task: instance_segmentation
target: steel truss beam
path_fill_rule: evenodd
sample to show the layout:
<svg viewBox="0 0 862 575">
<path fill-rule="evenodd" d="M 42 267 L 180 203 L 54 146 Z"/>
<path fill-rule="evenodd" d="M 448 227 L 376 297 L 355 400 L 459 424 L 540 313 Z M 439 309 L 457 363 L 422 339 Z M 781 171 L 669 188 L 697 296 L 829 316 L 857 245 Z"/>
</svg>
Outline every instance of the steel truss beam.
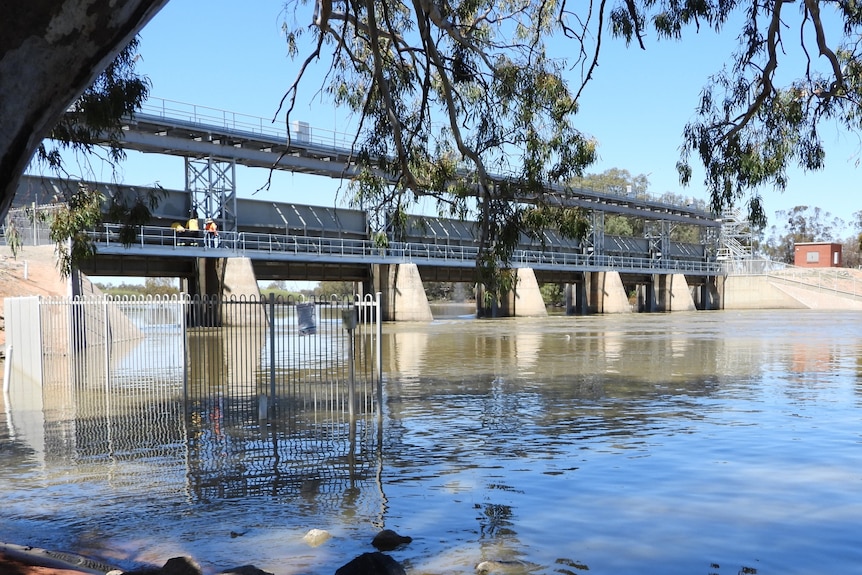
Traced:
<svg viewBox="0 0 862 575">
<path fill-rule="evenodd" d="M 236 164 L 234 160 L 217 158 L 210 156 L 201 159 L 189 157 L 185 157 L 186 179 L 186 189 L 190 197 L 190 211 L 200 218 L 211 218 L 215 220 L 221 230 L 232 232 L 237 230 Z"/>
</svg>

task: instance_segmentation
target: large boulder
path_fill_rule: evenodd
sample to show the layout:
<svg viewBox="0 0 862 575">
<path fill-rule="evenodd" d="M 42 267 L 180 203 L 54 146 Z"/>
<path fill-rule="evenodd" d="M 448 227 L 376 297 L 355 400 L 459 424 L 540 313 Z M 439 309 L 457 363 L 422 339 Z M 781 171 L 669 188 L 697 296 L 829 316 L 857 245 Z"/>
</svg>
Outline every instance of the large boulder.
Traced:
<svg viewBox="0 0 862 575">
<path fill-rule="evenodd" d="M 163 567 L 147 567 L 124 572 L 123 575 L 202 575 L 202 570 L 196 561 L 190 557 L 184 556 L 169 559 Z"/>
<path fill-rule="evenodd" d="M 385 554 L 378 552 L 365 553 L 357 557 L 348 563 L 336 570 L 335 575 L 406 575 L 406 571 L 401 564 L 391 557 Z"/>
<path fill-rule="evenodd" d="M 384 529 L 377 534 L 372 541 L 372 545 L 380 551 L 390 551 L 395 549 L 401 545 L 405 545 L 412 542 L 412 538 L 408 536 L 403 536 L 390 529 Z"/>
</svg>

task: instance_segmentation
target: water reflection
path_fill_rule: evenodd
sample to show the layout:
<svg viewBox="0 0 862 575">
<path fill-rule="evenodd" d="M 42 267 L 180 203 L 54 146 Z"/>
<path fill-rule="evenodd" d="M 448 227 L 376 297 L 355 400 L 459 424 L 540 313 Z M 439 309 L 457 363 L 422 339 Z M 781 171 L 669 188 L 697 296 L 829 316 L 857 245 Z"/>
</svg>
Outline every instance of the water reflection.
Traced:
<svg viewBox="0 0 862 575">
<path fill-rule="evenodd" d="M 25 410 L 0 414 L 0 479 L 7 487 L 0 497 L 5 513 L 0 540 L 79 548 L 101 546 L 99 555 L 118 556 L 122 564 L 189 553 L 203 560 L 208 571 L 249 562 L 277 574 L 329 573 L 367 548 L 373 534 L 384 526 L 412 536 L 413 543 L 392 553 L 414 573 L 470 573 L 485 560 L 519 573 L 741 573 L 852 572 L 862 559 L 855 533 L 862 516 L 859 485 L 862 335 L 857 317 L 839 313 L 790 313 L 711 313 L 484 321 L 453 320 L 387 326 L 383 337 L 386 384 L 384 424 L 362 417 L 352 425 L 321 381 L 292 386 L 294 400 L 281 404 L 276 417 L 262 418 L 253 369 L 218 368 L 235 350 L 209 333 L 199 333 L 201 387 L 184 403 L 181 391 L 164 386 L 150 400 L 119 391 L 106 398 L 97 384 Z M 310 527 L 329 529 L 336 537 L 313 550 L 300 541 Z M 224 382 L 230 376 L 254 383 L 234 395 Z M 93 533 L 92 524 L 112 526 Z"/>
<path fill-rule="evenodd" d="M 280 498 L 301 497 L 315 513 L 325 502 L 320 494 L 355 490 L 354 497 L 365 487 L 369 488 L 365 495 L 379 501 L 380 493 L 373 493 L 379 454 L 374 449 L 375 442 L 373 421 L 365 418 L 350 422 L 344 417 L 328 420 L 306 421 L 295 413 L 268 421 L 258 419 L 258 402 L 217 396 L 194 401 L 188 423 L 187 447 L 188 477 L 191 495 L 202 501 L 265 495 Z"/>
</svg>

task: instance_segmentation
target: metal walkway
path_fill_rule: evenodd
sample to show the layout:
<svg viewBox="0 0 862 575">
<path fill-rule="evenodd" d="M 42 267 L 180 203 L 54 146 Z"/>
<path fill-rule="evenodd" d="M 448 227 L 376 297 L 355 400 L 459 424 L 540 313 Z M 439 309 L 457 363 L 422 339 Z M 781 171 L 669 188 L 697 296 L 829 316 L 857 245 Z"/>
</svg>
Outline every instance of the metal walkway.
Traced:
<svg viewBox="0 0 862 575">
<path fill-rule="evenodd" d="M 203 257 L 247 257 L 256 262 L 256 270 L 263 274 L 259 279 L 278 279 L 280 263 L 303 265 L 302 275 L 321 275 L 323 267 L 352 269 L 352 280 L 371 264 L 413 262 L 423 267 L 462 269 L 465 277 L 475 265 L 478 249 L 473 223 L 453 219 L 410 216 L 400 241 L 390 241 L 384 249 L 370 239 L 367 214 L 361 210 L 282 203 L 252 199 L 238 199 L 237 227 L 232 231 L 219 231 L 219 247 L 207 249 L 201 232 L 185 230 L 190 196 L 185 191 L 165 190 L 165 197 L 153 213 L 152 225 L 140 227 L 135 245 L 126 248 L 118 239 L 119 224 L 106 224 L 91 232 L 98 250 L 97 258 L 85 272 L 92 275 L 182 275 L 190 273 L 188 260 Z M 565 238 L 552 230 L 545 230 L 543 241 L 524 237 L 511 259 L 512 266 L 550 272 L 601 271 L 612 270 L 636 275 L 678 273 L 694 276 L 713 276 L 722 274 L 721 263 L 710 259 L 705 245 L 668 242 L 659 253 L 651 239 L 603 235 L 599 244 Z M 41 204 L 48 198 L 61 194 L 58 187 L 77 183 L 65 180 L 27 176 L 22 178 L 16 200 L 29 206 Z M 9 213 L 26 246 L 48 242 L 47 231 L 36 225 L 23 207 Z M 143 188 L 100 183 L 89 183 L 107 197 L 122 194 L 138 194 Z"/>
<path fill-rule="evenodd" d="M 373 241 L 333 237 L 321 237 L 249 232 L 231 232 L 219 233 L 218 247 L 206 247 L 202 238 L 190 238 L 171 228 L 144 226 L 139 231 L 138 241 L 132 246 L 125 246 L 117 240 L 118 225 L 106 224 L 101 230 L 91 232 L 100 256 L 142 256 L 159 258 L 242 257 L 273 262 L 314 262 L 320 264 L 359 265 L 413 263 L 422 266 L 468 268 L 475 268 L 478 248 L 466 245 L 410 242 L 392 242 L 385 248 L 378 247 Z M 570 251 L 518 249 L 512 254 L 511 265 L 516 268 L 531 268 L 538 270 L 616 271 L 629 274 L 678 273 L 697 276 L 714 276 L 723 274 L 721 263 L 682 259 L 658 259 L 633 256 L 584 254 Z"/>
<path fill-rule="evenodd" d="M 352 140 L 347 135 L 319 129 L 302 122 L 294 122 L 289 131 L 268 119 L 168 100 L 151 98 L 144 105 L 141 111 L 124 126 L 124 147 L 143 152 L 174 155 L 190 158 L 216 158 L 249 167 L 271 168 L 335 178 L 350 177 L 356 173 L 351 151 Z M 556 186 L 550 189 L 563 205 L 591 210 L 708 227 L 720 227 L 719 223 L 710 212 L 662 202 L 645 194 L 616 194 L 584 188 L 567 188 Z"/>
</svg>

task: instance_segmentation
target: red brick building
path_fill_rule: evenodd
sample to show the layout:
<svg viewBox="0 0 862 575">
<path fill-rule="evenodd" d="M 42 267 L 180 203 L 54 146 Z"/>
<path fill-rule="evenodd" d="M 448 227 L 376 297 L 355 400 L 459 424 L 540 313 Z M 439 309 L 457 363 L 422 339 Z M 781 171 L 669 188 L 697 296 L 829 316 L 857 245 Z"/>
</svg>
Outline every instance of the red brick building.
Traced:
<svg viewBox="0 0 862 575">
<path fill-rule="evenodd" d="M 794 253 L 794 265 L 802 267 L 842 267 L 842 244 L 838 243 L 824 242 L 806 242 L 795 244 Z"/>
</svg>

